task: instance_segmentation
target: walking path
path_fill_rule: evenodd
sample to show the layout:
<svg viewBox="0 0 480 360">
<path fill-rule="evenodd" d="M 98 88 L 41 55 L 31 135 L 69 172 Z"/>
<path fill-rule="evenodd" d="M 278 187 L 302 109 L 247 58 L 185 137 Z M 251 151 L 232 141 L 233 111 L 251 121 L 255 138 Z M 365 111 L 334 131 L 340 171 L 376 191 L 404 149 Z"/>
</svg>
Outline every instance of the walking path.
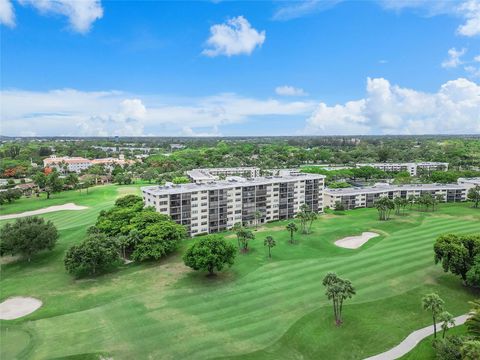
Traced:
<svg viewBox="0 0 480 360">
<path fill-rule="evenodd" d="M 88 207 L 75 205 L 74 203 L 69 203 L 62 205 L 52 206 L 41 209 L 19 213 L 4 215 L 0 216 L 0 220 L 5 220 L 18 218 L 37 215 L 58 211 L 67 210 L 81 210 L 88 209 L 86 208 Z"/>
<path fill-rule="evenodd" d="M 364 359 L 365 360 L 390 360 L 397 359 L 408 353 L 410 351 L 422 340 L 427 337 L 433 334 L 434 330 L 432 325 L 413 332 L 409 335 L 399 344 L 393 348 L 383 353 Z M 468 317 L 468 314 L 454 318 L 455 322 L 455 326 L 464 324 Z M 440 329 L 441 323 L 437 323 L 437 330 Z"/>
</svg>

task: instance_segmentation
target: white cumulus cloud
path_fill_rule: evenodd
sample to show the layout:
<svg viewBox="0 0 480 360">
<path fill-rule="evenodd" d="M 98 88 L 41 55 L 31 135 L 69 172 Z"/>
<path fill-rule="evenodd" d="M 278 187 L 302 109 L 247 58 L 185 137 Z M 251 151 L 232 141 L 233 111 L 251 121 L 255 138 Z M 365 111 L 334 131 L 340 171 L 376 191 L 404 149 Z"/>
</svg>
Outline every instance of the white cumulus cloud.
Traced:
<svg viewBox="0 0 480 360">
<path fill-rule="evenodd" d="M 28 5 L 33 7 L 38 10 L 41 14 L 56 14 L 65 16 L 68 18 L 70 25 L 74 31 L 81 33 L 87 33 L 95 21 L 103 17 L 103 9 L 100 0 L 18 0 L 23 5 Z"/>
<path fill-rule="evenodd" d="M 466 53 L 466 49 L 464 48 L 460 50 L 457 50 L 456 48 L 452 48 L 448 50 L 448 58 L 441 63 L 442 67 L 447 68 L 455 68 L 462 64 L 461 57 Z"/>
<path fill-rule="evenodd" d="M 220 126 L 242 122 L 267 116 L 298 116 L 303 118 L 312 112 L 316 104 L 311 101 L 282 101 L 271 99 L 259 99 L 244 97 L 234 94 L 222 94 L 198 98 L 176 98 L 153 95 L 144 96 L 115 91 L 88 92 L 70 89 L 63 89 L 44 92 L 13 90 L 0 90 L 0 119 L 2 119 L 2 135 L 16 136 L 30 132 L 43 136 L 47 135 L 68 136 L 81 135 L 85 136 L 128 135 L 174 135 L 211 136 L 220 134 Z"/>
<path fill-rule="evenodd" d="M 444 83 L 436 93 L 426 93 L 390 84 L 388 80 L 381 78 L 367 79 L 366 96 L 362 99 L 331 106 L 321 102 L 307 120 L 304 132 L 310 134 L 332 134 L 336 135 L 347 134 L 454 134 L 480 133 L 480 86 L 474 82 L 461 78 Z"/>
<path fill-rule="evenodd" d="M 283 86 L 279 86 L 275 88 L 276 95 L 277 94 L 283 96 L 304 96 L 309 95 L 302 88 L 298 88 L 291 86 L 285 85 Z"/>
<path fill-rule="evenodd" d="M 458 7 L 458 12 L 465 18 L 465 23 L 458 27 L 457 31 L 460 35 L 467 36 L 471 37 L 472 36 L 480 35 L 480 0 L 470 0 L 463 3 Z"/>
<path fill-rule="evenodd" d="M 0 23 L 9 27 L 14 27 L 15 25 L 15 16 L 13 8 L 13 6 L 10 0 L 0 0 Z"/>
<path fill-rule="evenodd" d="M 227 21 L 226 23 L 213 25 L 210 29 L 210 36 L 207 41 L 208 48 L 204 49 L 202 54 L 211 57 L 222 55 L 229 56 L 245 54 L 250 55 L 256 47 L 263 44 L 266 38 L 265 31 L 258 31 L 251 26 L 247 19 L 242 16 L 238 16 Z"/>
</svg>

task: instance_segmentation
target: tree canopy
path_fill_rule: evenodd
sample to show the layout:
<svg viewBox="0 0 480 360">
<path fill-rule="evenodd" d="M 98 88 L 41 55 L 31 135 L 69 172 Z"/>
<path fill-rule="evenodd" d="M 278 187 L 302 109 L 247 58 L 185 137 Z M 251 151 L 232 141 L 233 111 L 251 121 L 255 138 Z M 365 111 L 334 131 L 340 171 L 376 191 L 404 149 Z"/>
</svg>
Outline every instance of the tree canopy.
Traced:
<svg viewBox="0 0 480 360">
<path fill-rule="evenodd" d="M 235 246 L 229 243 L 219 235 L 207 235 L 194 242 L 187 250 L 184 255 L 183 258 L 185 265 L 190 267 L 195 270 L 199 270 L 208 271 L 209 275 L 213 275 L 215 271 L 221 271 L 224 267 L 233 265 L 236 253 Z"/>
<path fill-rule="evenodd" d="M 58 238 L 58 233 L 56 228 L 51 221 L 46 221 L 41 217 L 26 217 L 17 219 L 14 223 L 7 223 L 2 229 L 0 235 L 0 251 L 1 255 L 7 254 L 16 255 L 21 255 L 30 261 L 32 256 L 43 250 L 52 250 L 54 247 Z"/>
</svg>

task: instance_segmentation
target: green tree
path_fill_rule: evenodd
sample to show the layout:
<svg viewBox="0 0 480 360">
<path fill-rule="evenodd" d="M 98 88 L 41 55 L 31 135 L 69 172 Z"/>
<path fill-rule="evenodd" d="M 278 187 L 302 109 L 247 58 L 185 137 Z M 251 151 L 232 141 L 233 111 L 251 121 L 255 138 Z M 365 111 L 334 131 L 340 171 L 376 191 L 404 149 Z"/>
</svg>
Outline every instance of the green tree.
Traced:
<svg viewBox="0 0 480 360">
<path fill-rule="evenodd" d="M 162 257 L 176 250 L 181 240 L 185 239 L 187 235 L 185 227 L 169 220 L 165 221 L 160 221 L 146 226 L 145 229 L 139 231 L 140 233 L 140 239 L 136 245 L 132 254 L 132 258 L 136 261 L 153 260 L 158 260 Z"/>
<path fill-rule="evenodd" d="M 294 238 L 293 236 L 294 232 L 298 231 L 298 229 L 297 225 L 293 222 L 289 222 L 286 226 L 287 231 L 291 232 L 290 233 L 290 243 L 294 244 Z"/>
<path fill-rule="evenodd" d="M 434 245 L 434 259 L 436 264 L 440 262 L 445 272 L 450 272 L 461 277 L 464 283 L 467 284 L 467 274 L 474 264 L 476 255 L 480 253 L 480 234 L 458 236 L 454 234 L 447 234 L 439 236 Z"/>
<path fill-rule="evenodd" d="M 249 241 L 254 240 L 255 236 L 253 232 L 250 229 L 242 228 L 237 231 L 237 236 L 240 242 L 241 246 L 243 252 L 248 252 L 248 245 Z"/>
<path fill-rule="evenodd" d="M 480 299 L 478 299 L 471 302 L 472 308 L 469 313 L 469 316 L 465 324 L 466 324 L 468 331 L 469 334 L 476 338 L 480 338 Z"/>
<path fill-rule="evenodd" d="M 269 258 L 271 258 L 271 247 L 272 249 L 275 245 L 276 247 L 276 243 L 273 237 L 271 236 L 267 236 L 264 241 L 264 246 L 267 246 L 268 248 L 269 254 Z"/>
<path fill-rule="evenodd" d="M 22 192 L 20 190 L 16 189 L 8 189 L 8 190 L 0 192 L 0 205 L 2 205 L 6 203 L 12 203 L 13 201 L 18 199 L 21 198 L 22 194 Z"/>
<path fill-rule="evenodd" d="M 436 338 L 437 330 L 436 326 L 437 320 L 437 319 L 444 309 L 444 301 L 440 298 L 438 294 L 434 293 L 433 293 L 425 295 L 422 299 L 422 306 L 424 310 L 429 310 L 432 314 L 432 318 L 434 330 L 434 338 Z"/>
<path fill-rule="evenodd" d="M 18 219 L 13 223 L 9 223 L 5 224 L 0 233 L 0 251 L 1 255 L 7 254 L 16 255 L 18 254 L 24 257 L 30 262 L 32 256 L 43 250 L 52 250 L 54 247 L 58 238 L 58 233 L 56 228 L 51 221 L 46 221 L 40 217 L 27 217 Z"/>
<path fill-rule="evenodd" d="M 467 272 L 466 277 L 466 281 L 467 285 L 474 287 L 480 287 L 480 254 L 477 254 L 474 260 L 474 262 L 472 266 Z"/>
<path fill-rule="evenodd" d="M 395 207 L 395 205 L 393 201 L 387 197 L 383 196 L 381 197 L 375 201 L 374 205 L 376 208 L 378 212 L 379 216 L 379 220 L 384 221 L 388 220 L 390 217 L 391 212 Z"/>
<path fill-rule="evenodd" d="M 480 359 L 480 340 L 466 340 L 463 344 L 461 348 L 462 360 L 476 360 Z"/>
<path fill-rule="evenodd" d="M 339 211 L 344 211 L 345 209 L 345 207 L 341 201 L 336 201 L 334 205 L 334 209 L 332 210 Z"/>
<path fill-rule="evenodd" d="M 302 233 L 306 234 L 308 232 L 307 225 L 308 221 L 309 223 L 311 210 L 306 204 L 302 204 L 300 207 L 300 211 L 298 212 L 296 216 L 300 221 L 301 229 Z"/>
<path fill-rule="evenodd" d="M 439 316 L 438 319 L 442 324 L 441 323 L 442 334 L 442 338 L 445 338 L 446 333 L 450 327 L 456 326 L 455 325 L 454 316 L 447 311 L 443 311 Z"/>
<path fill-rule="evenodd" d="M 172 182 L 175 184 L 183 184 L 190 183 L 190 179 L 188 177 L 184 176 L 173 177 Z"/>
<path fill-rule="evenodd" d="M 79 183 L 79 179 L 77 174 L 73 173 L 69 173 L 66 178 L 64 183 L 70 186 L 74 189 L 76 189 Z"/>
<path fill-rule="evenodd" d="M 332 301 L 335 320 L 337 326 L 340 326 L 343 322 L 342 314 L 343 306 L 343 302 L 347 299 L 352 298 L 356 293 L 355 289 L 350 281 L 341 278 L 335 273 L 329 271 L 324 278 L 322 283 L 326 288 L 326 295 L 328 299 Z"/>
<path fill-rule="evenodd" d="M 112 268 L 119 260 L 119 247 L 118 242 L 102 233 L 91 234 L 78 245 L 74 245 L 68 249 L 64 259 L 65 269 L 71 274 L 77 277 L 80 277 L 86 275 L 94 275 Z"/>
<path fill-rule="evenodd" d="M 467 198 L 468 200 L 473 202 L 474 204 L 474 208 L 478 208 L 479 207 L 480 199 L 480 185 L 479 187 L 478 185 L 474 187 L 469 189 L 467 194 Z"/>
<path fill-rule="evenodd" d="M 218 235 L 207 235 L 194 242 L 187 250 L 184 255 L 183 258 L 185 265 L 190 267 L 195 270 L 199 270 L 208 271 L 209 275 L 214 275 L 214 271 L 221 271 L 226 265 L 230 266 L 233 265 L 236 253 L 235 247 L 220 236 Z"/>
</svg>

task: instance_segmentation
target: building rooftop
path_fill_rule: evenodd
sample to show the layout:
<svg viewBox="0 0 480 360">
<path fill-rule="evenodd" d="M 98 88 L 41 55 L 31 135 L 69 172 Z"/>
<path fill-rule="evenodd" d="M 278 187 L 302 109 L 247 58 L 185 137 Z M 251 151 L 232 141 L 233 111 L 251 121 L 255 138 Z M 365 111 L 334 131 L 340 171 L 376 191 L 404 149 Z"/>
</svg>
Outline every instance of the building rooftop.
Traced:
<svg viewBox="0 0 480 360">
<path fill-rule="evenodd" d="M 315 174 L 299 174 L 297 175 L 275 176 L 259 177 L 247 179 L 236 177 L 232 177 L 227 180 L 215 181 L 204 183 L 193 183 L 173 185 L 157 186 L 149 186 L 141 188 L 142 192 L 146 192 L 152 194 L 172 194 L 185 193 L 197 191 L 204 191 L 239 187 L 246 186 L 262 185 L 283 182 L 303 180 L 323 179 L 326 176 Z"/>
<path fill-rule="evenodd" d="M 434 183 L 432 184 L 416 184 L 396 185 L 384 186 L 386 185 L 379 186 L 359 187 L 355 187 L 335 189 L 325 188 L 325 193 L 332 195 L 342 196 L 343 195 L 352 195 L 366 193 L 372 193 L 393 191 L 397 191 L 428 190 L 435 190 L 448 188 L 449 189 L 465 189 L 465 186 L 457 184 L 440 184 Z"/>
</svg>

